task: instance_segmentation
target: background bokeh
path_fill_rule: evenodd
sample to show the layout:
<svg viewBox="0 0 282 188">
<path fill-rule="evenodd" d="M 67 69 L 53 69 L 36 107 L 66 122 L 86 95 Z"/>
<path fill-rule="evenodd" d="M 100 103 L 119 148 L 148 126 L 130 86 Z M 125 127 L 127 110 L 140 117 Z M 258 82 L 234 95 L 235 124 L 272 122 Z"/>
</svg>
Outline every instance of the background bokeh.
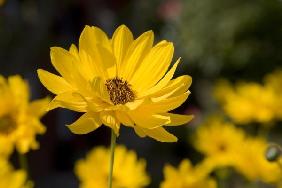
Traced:
<svg viewBox="0 0 282 188">
<path fill-rule="evenodd" d="M 41 85 L 37 76 L 36 69 L 42 68 L 51 72 L 55 71 L 50 62 L 49 47 L 56 46 L 67 48 L 73 43 L 77 44 L 79 36 L 85 25 L 94 25 L 100 27 L 110 36 L 117 26 L 124 23 L 131 29 L 135 37 L 148 30 L 153 30 L 156 36 L 156 40 L 165 39 L 175 42 L 175 59 L 182 56 L 182 63 L 178 69 L 177 75 L 188 74 L 192 76 L 193 82 L 189 99 L 176 111 L 180 113 L 195 114 L 195 119 L 187 125 L 169 130 L 179 137 L 178 143 L 160 143 L 148 138 L 139 138 L 133 130 L 122 127 L 118 142 L 136 151 L 139 156 L 147 160 L 147 169 L 152 178 L 152 182 L 149 187 L 158 187 L 159 183 L 163 178 L 163 167 L 166 162 L 176 166 L 184 158 L 188 158 L 195 162 L 200 161 L 201 155 L 188 143 L 188 138 L 207 115 L 215 111 L 218 107 L 212 95 L 212 90 L 217 80 L 223 78 L 232 81 L 253 81 L 261 84 L 265 75 L 281 67 L 282 63 L 282 0 L 276 0 L 60 0 L 0 0 L 0 74 L 7 76 L 16 74 L 20 74 L 29 82 L 33 99 L 44 97 L 51 94 Z M 55 187 L 78 187 L 78 181 L 73 172 L 74 164 L 77 159 L 84 157 L 87 151 L 98 145 L 109 145 L 110 139 L 110 130 L 104 126 L 87 135 L 74 135 L 64 126 L 78 118 L 80 114 L 63 109 L 57 109 L 48 113 L 42 120 L 47 128 L 47 133 L 38 138 L 41 146 L 39 150 L 32 151 L 27 155 L 30 163 L 31 176 L 35 182 L 35 187 L 44 188 Z M 281 122 L 278 121 L 272 131 L 278 133 L 282 131 Z M 17 166 L 16 156 L 12 156 L 12 159 Z"/>
</svg>

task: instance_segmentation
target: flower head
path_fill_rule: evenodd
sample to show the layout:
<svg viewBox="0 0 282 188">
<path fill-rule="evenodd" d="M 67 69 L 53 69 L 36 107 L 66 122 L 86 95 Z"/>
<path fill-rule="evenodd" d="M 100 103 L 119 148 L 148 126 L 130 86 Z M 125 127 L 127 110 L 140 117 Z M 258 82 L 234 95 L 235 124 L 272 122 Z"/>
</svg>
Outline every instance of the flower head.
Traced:
<svg viewBox="0 0 282 188">
<path fill-rule="evenodd" d="M 50 101 L 48 98 L 32 101 L 34 102 L 29 102 L 29 91 L 28 84 L 19 76 L 12 76 L 6 79 L 0 75 L 0 147 L 0 155 L 9 155 L 15 147 L 19 153 L 25 153 L 32 149 L 37 149 L 39 145 L 35 138 L 37 134 L 43 134 L 45 131 L 45 127 L 41 124 L 40 119 L 45 113 L 45 109 Z"/>
<path fill-rule="evenodd" d="M 216 188 L 217 186 L 216 181 L 213 179 L 208 177 L 208 174 L 210 171 L 200 164 L 194 167 L 191 164 L 189 160 L 186 159 L 182 161 L 177 169 L 170 165 L 166 165 L 164 169 L 164 180 L 161 184 L 160 188 L 212 188 Z"/>
<path fill-rule="evenodd" d="M 221 117 L 213 117 L 208 119 L 206 123 L 197 130 L 194 144 L 196 148 L 203 153 L 206 157 L 202 163 L 206 168 L 212 171 L 218 168 L 231 167 L 235 169 L 249 180 L 254 181 L 259 180 L 268 183 L 278 183 L 282 176 L 282 171 L 279 167 L 278 163 L 270 162 L 266 159 L 265 154 L 268 145 L 265 139 L 258 137 L 247 136 L 245 132 L 241 129 L 237 128 L 232 124 L 224 121 Z"/>
<path fill-rule="evenodd" d="M 115 159 L 113 175 L 113 188 L 141 188 L 146 186 L 151 182 L 145 170 L 146 166 L 145 160 L 141 159 L 138 160 L 135 151 L 129 151 L 123 146 L 117 146 L 115 152 Z M 110 151 L 103 147 L 97 147 L 88 153 L 86 159 L 82 159 L 77 162 L 75 168 L 75 172 L 79 179 L 81 188 L 107 188 L 107 183 L 109 171 L 109 157 Z"/>
<path fill-rule="evenodd" d="M 245 135 L 242 129 L 236 128 L 232 123 L 226 122 L 220 117 L 213 116 L 207 119 L 205 123 L 199 127 L 199 128 L 196 132 L 196 137 L 194 143 L 195 147 L 207 157 L 211 163 L 215 166 L 230 166 L 234 164 L 234 161 L 238 159 L 240 154 L 238 152 L 240 148 L 244 142 Z"/>
<path fill-rule="evenodd" d="M 223 108 L 226 113 L 231 119 L 237 123 L 242 124 L 246 124 L 254 122 L 263 123 L 263 125 L 268 125 L 267 123 L 273 121 L 276 117 L 276 105 L 278 108 L 277 101 L 279 99 L 271 87 L 266 87 L 257 83 L 248 82 L 244 82 L 238 83 L 233 87 L 228 81 L 220 81 L 215 88 L 215 96 L 221 104 Z"/>
<path fill-rule="evenodd" d="M 241 147 L 240 156 L 241 154 L 241 159 L 236 161 L 235 166 L 236 169 L 246 177 L 250 180 L 260 180 L 267 183 L 279 183 L 282 178 L 282 170 L 279 165 L 278 163 L 268 161 L 265 156 L 265 153 L 267 149 L 268 145 L 267 141 L 262 138 L 258 137 L 256 138 L 250 138 L 246 139 L 244 143 Z"/>
<path fill-rule="evenodd" d="M 165 130 L 162 126 L 172 126 L 184 124 L 191 120 L 192 116 L 174 114 L 169 112 L 182 104 L 187 98 L 190 93 L 188 89 L 191 83 L 191 77 L 185 75 L 172 79 L 180 59 L 169 69 L 170 64 L 173 56 L 174 48 L 172 43 L 164 40 L 153 46 L 153 40 L 154 36 L 152 31 L 145 32 L 135 40 L 130 30 L 122 24 L 114 33 L 111 39 L 100 29 L 95 27 L 86 26 L 82 32 L 79 41 L 79 50 L 73 44 L 68 51 L 58 47 L 51 48 L 51 60 L 53 65 L 61 76 L 55 75 L 43 70 L 38 70 L 38 75 L 45 88 L 57 95 L 50 104 L 49 109 L 61 107 L 84 113 L 79 119 L 68 127 L 73 133 L 80 134 L 86 134 L 98 128 L 103 124 L 113 129 L 118 136 L 120 124 L 134 128 L 135 132 L 142 137 L 149 136 L 159 141 L 168 142 L 178 141 L 176 137 Z"/>
</svg>

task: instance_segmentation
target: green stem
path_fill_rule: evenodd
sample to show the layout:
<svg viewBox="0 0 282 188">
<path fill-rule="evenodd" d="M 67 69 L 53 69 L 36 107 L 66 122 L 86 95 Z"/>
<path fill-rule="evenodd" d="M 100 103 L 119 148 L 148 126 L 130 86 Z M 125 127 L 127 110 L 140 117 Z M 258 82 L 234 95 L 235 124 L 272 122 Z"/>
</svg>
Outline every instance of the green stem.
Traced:
<svg viewBox="0 0 282 188">
<path fill-rule="evenodd" d="M 108 188 L 112 188 L 112 176 L 113 172 L 114 160 L 114 156 L 116 141 L 116 135 L 112 129 L 111 132 L 111 139 L 110 154 L 110 159 L 109 174 L 108 184 Z"/>
<path fill-rule="evenodd" d="M 18 153 L 18 157 L 19 163 L 21 169 L 25 170 L 25 171 L 28 177 L 29 175 L 29 171 L 28 166 L 27 155 L 25 154 Z"/>
</svg>

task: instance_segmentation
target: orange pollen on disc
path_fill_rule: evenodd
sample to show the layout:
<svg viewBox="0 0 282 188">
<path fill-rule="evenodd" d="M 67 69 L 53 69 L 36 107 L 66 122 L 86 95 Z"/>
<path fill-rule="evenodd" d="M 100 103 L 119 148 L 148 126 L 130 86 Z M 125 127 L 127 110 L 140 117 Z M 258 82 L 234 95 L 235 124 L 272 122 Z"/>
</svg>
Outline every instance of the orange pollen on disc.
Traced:
<svg viewBox="0 0 282 188">
<path fill-rule="evenodd" d="M 106 80 L 105 84 L 110 97 L 111 102 L 112 101 L 114 105 L 123 104 L 127 104 L 125 103 L 130 102 L 134 101 L 135 97 L 134 93 L 133 92 L 130 87 L 131 87 L 129 83 L 127 81 L 123 81 L 123 80 L 117 77 L 112 79 Z"/>
</svg>

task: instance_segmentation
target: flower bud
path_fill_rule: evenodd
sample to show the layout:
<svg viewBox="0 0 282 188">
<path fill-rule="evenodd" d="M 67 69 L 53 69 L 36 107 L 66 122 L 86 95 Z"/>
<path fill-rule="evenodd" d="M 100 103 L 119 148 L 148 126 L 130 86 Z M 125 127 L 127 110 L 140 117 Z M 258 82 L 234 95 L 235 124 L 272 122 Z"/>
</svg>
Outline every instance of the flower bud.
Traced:
<svg viewBox="0 0 282 188">
<path fill-rule="evenodd" d="M 278 160 L 282 153 L 280 146 L 275 144 L 272 144 L 271 146 L 270 144 L 266 150 L 265 155 L 266 159 L 270 162 L 278 161 Z"/>
</svg>

